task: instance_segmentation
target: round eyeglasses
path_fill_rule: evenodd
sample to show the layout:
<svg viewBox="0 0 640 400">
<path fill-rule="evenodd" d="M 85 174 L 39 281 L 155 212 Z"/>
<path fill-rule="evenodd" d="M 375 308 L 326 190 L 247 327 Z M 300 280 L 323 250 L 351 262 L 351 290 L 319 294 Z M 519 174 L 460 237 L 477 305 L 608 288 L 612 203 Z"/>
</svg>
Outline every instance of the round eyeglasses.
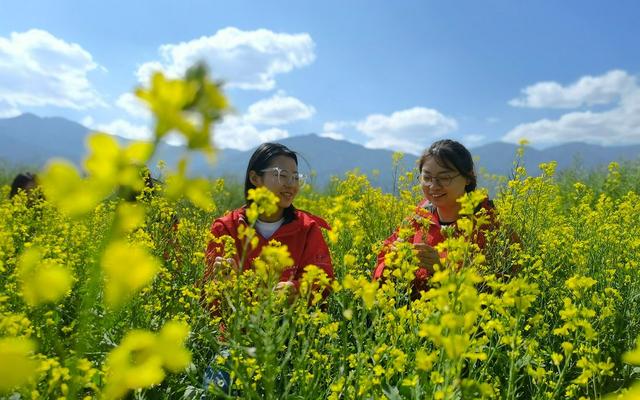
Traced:
<svg viewBox="0 0 640 400">
<path fill-rule="evenodd" d="M 438 186 L 445 187 L 449 186 L 456 177 L 460 176 L 460 174 L 449 176 L 434 177 L 422 174 L 421 173 L 419 177 L 421 184 L 426 185 L 434 185 L 434 184 Z"/>
<path fill-rule="evenodd" d="M 260 172 L 272 172 L 273 176 L 277 179 L 278 183 L 282 185 L 297 186 L 303 186 L 307 177 L 303 174 L 299 173 L 293 173 L 282 169 L 278 167 L 273 167 L 271 168 L 264 169 Z"/>
</svg>

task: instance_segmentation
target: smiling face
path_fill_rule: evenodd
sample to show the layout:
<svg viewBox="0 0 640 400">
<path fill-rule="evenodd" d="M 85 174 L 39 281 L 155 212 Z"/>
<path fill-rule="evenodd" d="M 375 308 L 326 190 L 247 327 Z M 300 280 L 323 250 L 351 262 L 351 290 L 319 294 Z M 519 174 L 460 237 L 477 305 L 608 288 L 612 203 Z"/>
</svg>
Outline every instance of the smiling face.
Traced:
<svg viewBox="0 0 640 400">
<path fill-rule="evenodd" d="M 279 211 L 275 214 L 282 216 L 283 210 L 291 205 L 299 190 L 299 186 L 291 179 L 286 179 L 298 173 L 298 166 L 293 158 L 284 155 L 280 155 L 273 158 L 269 163 L 264 172 L 260 171 L 251 171 L 250 176 L 251 182 L 257 187 L 265 187 L 274 193 L 279 197 L 280 201 L 278 205 Z M 278 173 L 274 168 L 280 169 L 281 173 L 281 179 L 278 179 Z"/>
<path fill-rule="evenodd" d="M 440 210 L 455 210 L 459 209 L 459 205 L 456 200 L 460 197 L 465 194 L 465 186 L 469 184 L 469 179 L 465 178 L 460 172 L 450 167 L 444 166 L 437 162 L 436 158 L 432 156 L 427 158 L 422 166 L 421 173 L 421 184 L 425 198 Z"/>
</svg>

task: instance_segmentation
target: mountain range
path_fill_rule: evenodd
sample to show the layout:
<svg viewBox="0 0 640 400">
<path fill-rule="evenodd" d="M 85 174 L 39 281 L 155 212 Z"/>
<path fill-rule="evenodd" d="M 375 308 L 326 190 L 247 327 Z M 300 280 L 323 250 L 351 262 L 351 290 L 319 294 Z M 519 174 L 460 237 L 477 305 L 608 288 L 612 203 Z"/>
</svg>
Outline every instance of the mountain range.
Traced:
<svg viewBox="0 0 640 400">
<path fill-rule="evenodd" d="M 85 138 L 91 130 L 75 122 L 59 117 L 40 117 L 33 114 L 23 114 L 14 118 L 0 119 L 0 158 L 5 164 L 39 168 L 51 157 L 63 157 L 79 165 L 86 153 Z M 394 174 L 392 163 L 393 151 L 380 149 L 370 149 L 355 143 L 308 134 L 283 139 L 278 141 L 299 153 L 301 168 L 304 172 L 313 171 L 315 183 L 322 186 L 328 182 L 331 176 L 342 176 L 348 171 L 356 169 L 370 176 L 373 184 L 388 190 L 393 188 Z M 541 150 L 527 146 L 522 163 L 535 175 L 537 164 L 557 160 L 559 170 L 578 165 L 583 168 L 592 169 L 612 161 L 635 160 L 640 157 L 640 145 L 607 147 L 583 143 L 569 143 Z M 215 164 L 211 165 L 201 156 L 194 157 L 190 167 L 190 173 L 212 177 L 228 177 L 243 178 L 248 160 L 254 149 L 244 151 L 229 149 L 220 149 L 217 154 Z M 513 144 L 496 142 L 470 149 L 480 170 L 499 175 L 508 175 L 512 169 L 517 147 Z M 170 166 L 176 163 L 184 149 L 163 143 L 159 147 L 156 160 L 162 159 Z M 400 163 L 400 167 L 407 170 L 414 168 L 417 157 L 406 153 Z"/>
</svg>

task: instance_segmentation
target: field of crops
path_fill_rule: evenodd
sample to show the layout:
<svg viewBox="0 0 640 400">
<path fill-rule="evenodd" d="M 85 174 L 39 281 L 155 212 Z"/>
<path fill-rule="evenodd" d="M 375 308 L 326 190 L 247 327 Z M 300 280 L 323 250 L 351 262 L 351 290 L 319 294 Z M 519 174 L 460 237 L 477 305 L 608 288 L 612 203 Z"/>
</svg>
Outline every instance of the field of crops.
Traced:
<svg viewBox="0 0 640 400">
<path fill-rule="evenodd" d="M 454 399 L 495 398 L 506 399 L 640 398 L 640 342 L 640 174 L 637 166 L 612 164 L 602 173 L 573 172 L 557 175 L 553 162 L 531 172 L 514 164 L 514 175 L 501 181 L 495 199 L 501 229 L 490 233 L 486 250 L 482 252 L 462 236 L 448 238 L 442 246 L 448 255 L 430 282 L 432 287 L 413 300 L 410 285 L 418 264 L 410 246 L 396 245 L 385 283 L 372 282 L 371 276 L 382 241 L 411 214 L 422 197 L 413 171 L 399 171 L 397 193 L 385 193 L 371 186 L 364 175 L 353 174 L 334 180 L 325 191 L 304 187 L 294 205 L 326 219 L 333 229 L 326 232 L 336 277 L 330 282 L 320 269 L 308 266 L 297 297 L 273 288 L 289 254 L 276 244 L 269 247 L 254 270 L 238 274 L 234 270 L 201 287 L 212 219 L 244 203 L 239 185 L 186 176 L 187 153 L 179 166 L 165 168 L 162 184 L 146 190 L 139 171 L 154 153 L 155 143 L 135 143 L 123 148 L 109 135 L 97 134 L 90 138 L 84 172 L 62 161 L 50 163 L 39 176 L 45 199 L 22 194 L 9 200 L 7 185 L 0 190 L 0 396 L 15 398 L 201 398 L 204 371 L 209 365 L 230 375 L 231 387 L 227 394 L 212 385 L 210 398 L 329 399 L 389 398 Z M 209 132 L 227 106 L 224 96 L 203 70 L 193 70 L 182 80 L 170 80 L 156 74 L 151 89 L 138 91 L 156 117 L 155 136 L 159 140 L 170 131 L 181 132 L 191 150 L 211 153 Z M 483 195 L 472 194 L 461 200 L 470 210 Z M 262 193 L 254 207 L 268 207 L 272 197 Z M 202 304 L 216 302 L 220 311 L 212 315 Z M 141 191 L 135 202 L 122 200 Z M 464 218 L 457 223 L 464 233 L 467 225 Z M 520 241 L 509 240 L 516 231 Z"/>
</svg>

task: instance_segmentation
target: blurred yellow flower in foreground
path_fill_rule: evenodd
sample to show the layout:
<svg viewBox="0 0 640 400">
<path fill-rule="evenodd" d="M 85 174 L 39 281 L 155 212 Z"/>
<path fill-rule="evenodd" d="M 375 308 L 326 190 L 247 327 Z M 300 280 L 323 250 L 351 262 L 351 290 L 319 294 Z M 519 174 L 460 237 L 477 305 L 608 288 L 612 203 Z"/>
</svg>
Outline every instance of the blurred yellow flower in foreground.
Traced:
<svg viewBox="0 0 640 400">
<path fill-rule="evenodd" d="M 247 216 L 250 222 L 253 223 L 257 220 L 258 216 L 263 214 L 268 216 L 274 214 L 277 210 L 277 206 L 279 202 L 279 197 L 265 187 L 260 187 L 255 189 L 250 189 L 248 193 L 247 199 L 252 202 L 250 207 L 247 210 Z"/>
<path fill-rule="evenodd" d="M 111 192 L 93 181 L 82 178 L 79 172 L 75 166 L 66 160 L 55 160 L 49 163 L 39 178 L 46 198 L 65 214 L 71 217 L 79 217 L 93 210 L 99 202 Z"/>
<path fill-rule="evenodd" d="M 181 159 L 178 164 L 177 172 L 168 174 L 166 181 L 166 186 L 165 193 L 168 198 L 175 201 L 185 196 L 193 205 L 206 211 L 211 211 L 215 209 L 215 205 L 212 198 L 211 185 L 207 179 L 201 178 L 188 178 L 187 173 L 188 163 L 186 159 Z"/>
<path fill-rule="evenodd" d="M 185 75 L 185 79 L 168 79 L 160 72 L 153 73 L 149 88 L 140 87 L 136 91 L 136 96 L 146 103 L 157 119 L 155 130 L 155 139 L 159 140 L 172 131 L 176 131 L 183 135 L 186 140 L 188 149 L 201 149 L 207 151 L 211 150 L 211 124 L 220 119 L 229 106 L 220 84 L 211 80 L 206 67 L 202 64 L 198 64 L 188 70 Z"/>
<path fill-rule="evenodd" d="M 107 384 L 104 391 L 105 398 L 119 398 L 125 395 L 129 390 L 148 387 L 158 384 L 164 379 L 165 375 L 162 365 L 163 358 L 156 350 L 156 338 L 153 333 L 139 330 L 129 332 L 118 347 L 109 353 L 106 360 Z"/>
<path fill-rule="evenodd" d="M 134 142 L 125 147 L 121 148 L 116 139 L 111 135 L 104 133 L 93 133 L 87 140 L 87 146 L 90 150 L 90 154 L 84 162 L 84 166 L 90 177 L 98 182 L 108 191 L 113 190 L 116 185 L 126 186 L 136 191 L 142 190 L 144 186 L 143 178 L 140 173 L 140 168 L 147 162 L 153 151 L 153 147 L 151 143 L 145 142 Z"/>
<path fill-rule="evenodd" d="M 190 328 L 185 322 L 172 321 L 167 323 L 157 335 L 151 332 L 140 330 L 134 330 L 127 333 L 120 345 L 109 353 L 106 361 L 107 383 L 103 394 L 105 398 L 109 399 L 122 397 L 130 390 L 145 388 L 161 383 L 165 376 L 164 367 L 172 372 L 178 372 L 186 368 L 191 361 L 191 354 L 184 346 L 184 342 L 189 334 Z"/>
<path fill-rule="evenodd" d="M 179 372 L 188 366 L 191 361 L 191 354 L 183 345 L 188 336 L 190 331 L 189 327 L 186 323 L 177 321 L 170 321 L 161 329 L 160 334 L 157 339 L 157 345 L 158 351 L 163 358 L 163 362 L 166 368 L 172 372 Z"/>
<path fill-rule="evenodd" d="M 142 247 L 138 245 L 128 245 L 123 239 L 110 244 L 107 248 L 102 259 L 102 267 L 105 274 L 105 296 L 107 303 L 112 306 L 118 306 L 129 297 L 149 283 L 150 283 L 160 268 L 160 262 Z"/>
<path fill-rule="evenodd" d="M 67 267 L 63 266 L 52 260 L 42 260 L 42 251 L 38 248 L 29 248 L 21 256 L 18 266 L 18 276 L 22 284 L 21 286 L 23 298 L 28 305 L 35 306 L 45 303 L 53 303 L 58 301 L 70 291 L 73 280 L 71 273 Z"/>
<path fill-rule="evenodd" d="M 38 363 L 30 357 L 35 349 L 35 344 L 29 339 L 13 337 L 0 338 L 0 393 L 9 391 L 14 388 L 27 382 L 36 372 Z"/>
</svg>

